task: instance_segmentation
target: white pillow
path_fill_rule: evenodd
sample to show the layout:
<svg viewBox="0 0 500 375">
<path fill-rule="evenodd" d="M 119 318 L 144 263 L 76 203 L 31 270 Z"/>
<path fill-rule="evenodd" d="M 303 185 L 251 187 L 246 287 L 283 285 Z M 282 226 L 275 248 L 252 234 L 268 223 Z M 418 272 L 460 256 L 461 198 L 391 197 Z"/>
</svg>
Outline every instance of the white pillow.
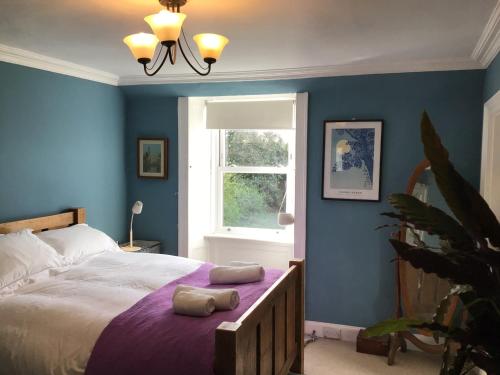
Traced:
<svg viewBox="0 0 500 375">
<path fill-rule="evenodd" d="M 47 269 L 57 267 L 62 265 L 62 261 L 60 257 L 54 249 L 31 233 L 31 230 L 24 230 L 0 236 L 0 289 L 1 289 L 14 282 L 22 280 Z"/>
<path fill-rule="evenodd" d="M 85 224 L 79 224 L 70 227 L 42 232 L 37 234 L 39 238 L 54 248 L 63 257 L 66 264 L 70 264 L 76 262 L 85 257 L 94 254 L 106 251 L 120 251 L 118 245 L 108 236 L 104 233 Z"/>
</svg>

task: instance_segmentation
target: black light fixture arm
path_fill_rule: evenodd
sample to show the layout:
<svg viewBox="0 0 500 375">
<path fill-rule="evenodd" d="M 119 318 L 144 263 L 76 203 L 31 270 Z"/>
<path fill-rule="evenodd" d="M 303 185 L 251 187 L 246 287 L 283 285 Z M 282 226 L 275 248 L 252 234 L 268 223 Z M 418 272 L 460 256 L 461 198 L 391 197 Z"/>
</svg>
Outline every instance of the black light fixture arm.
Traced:
<svg viewBox="0 0 500 375">
<path fill-rule="evenodd" d="M 167 50 L 159 66 L 153 72 L 152 69 L 153 69 L 155 64 L 150 68 L 147 67 L 147 63 L 146 62 L 142 62 L 144 69 L 145 74 L 148 76 L 153 76 L 157 74 L 161 69 L 165 63 L 167 59 L 168 58 L 172 66 L 173 65 L 175 64 L 175 43 L 169 43 L 162 45 L 167 47 Z M 161 54 L 161 49 L 160 52 Z"/>
<path fill-rule="evenodd" d="M 170 54 L 170 47 L 167 47 L 167 51 L 164 56 L 160 64 L 157 69 L 156 69 L 152 72 L 151 73 L 149 68 L 148 70 L 147 63 L 143 62 L 144 73 L 148 76 L 153 76 L 157 74 L 161 69 L 166 61 Z"/>
<path fill-rule="evenodd" d="M 171 65 L 175 65 L 176 61 L 176 57 L 177 55 L 176 50 L 176 46 L 175 44 L 170 47 L 169 48 L 169 60 L 171 64 Z"/>
<path fill-rule="evenodd" d="M 183 49 L 182 46 L 180 39 L 178 41 L 178 45 L 182 55 L 188 64 L 195 72 L 201 76 L 206 76 L 210 73 L 212 64 L 216 61 L 208 61 L 204 60 L 207 62 L 208 66 L 206 71 L 201 71 L 199 70 L 190 62 Z"/>
<path fill-rule="evenodd" d="M 176 43 L 171 43 L 163 45 L 167 47 L 167 50 L 161 61 L 160 65 L 154 70 L 153 69 L 155 64 L 150 68 L 147 67 L 147 63 L 150 63 L 149 59 L 144 61 L 138 61 L 143 64 L 144 72 L 147 76 L 154 76 L 160 71 L 167 60 L 168 59 L 173 66 L 176 61 Z M 208 59 L 205 59 L 208 65 L 206 70 L 202 71 L 198 70 L 189 60 L 184 51 L 181 44 L 180 39 L 177 42 L 182 55 L 188 64 L 195 72 L 201 76 L 207 76 L 211 71 L 211 67 L 214 62 Z"/>
</svg>

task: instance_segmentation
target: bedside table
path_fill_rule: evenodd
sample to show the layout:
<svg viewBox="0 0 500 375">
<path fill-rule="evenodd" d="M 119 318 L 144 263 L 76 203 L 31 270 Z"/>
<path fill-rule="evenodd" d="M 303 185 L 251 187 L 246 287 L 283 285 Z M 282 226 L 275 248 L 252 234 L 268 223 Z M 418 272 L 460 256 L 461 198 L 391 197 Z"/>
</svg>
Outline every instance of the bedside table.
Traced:
<svg viewBox="0 0 500 375">
<path fill-rule="evenodd" d="M 139 249 L 137 250 L 127 250 L 126 246 L 128 246 L 129 242 L 121 244 L 120 243 L 120 248 L 124 251 L 130 252 L 147 253 L 155 253 L 159 254 L 160 252 L 160 242 L 158 241 L 150 241 L 138 240 L 134 240 L 133 243 L 134 247 L 139 247 Z"/>
</svg>

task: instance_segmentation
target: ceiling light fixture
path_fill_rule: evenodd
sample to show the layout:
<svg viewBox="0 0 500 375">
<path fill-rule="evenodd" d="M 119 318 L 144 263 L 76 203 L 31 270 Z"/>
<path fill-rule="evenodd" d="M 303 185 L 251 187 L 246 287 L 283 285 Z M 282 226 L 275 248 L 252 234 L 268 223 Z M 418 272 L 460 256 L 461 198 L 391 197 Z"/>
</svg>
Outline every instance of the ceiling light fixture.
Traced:
<svg viewBox="0 0 500 375">
<path fill-rule="evenodd" d="M 149 24 L 154 34 L 143 33 L 133 34 L 128 36 L 123 39 L 124 43 L 129 47 L 135 59 L 143 66 L 145 74 L 149 76 L 153 76 L 159 72 L 168 59 L 173 66 L 176 61 L 177 45 L 182 55 L 190 67 L 197 73 L 202 76 L 208 75 L 211 71 L 211 67 L 219 58 L 224 48 L 230 41 L 222 35 L 206 33 L 194 35 L 193 39 L 198 47 L 200 54 L 207 65 L 204 67 L 196 58 L 192 52 L 188 44 L 182 28 L 183 23 L 186 18 L 186 14 L 180 12 L 180 8 L 186 4 L 187 0 L 159 0 L 160 4 L 167 7 L 156 14 L 145 17 L 145 21 Z M 192 63 L 186 54 L 182 42 L 186 45 L 188 50 L 195 62 L 196 63 Z M 154 56 L 159 43 L 161 45 L 156 58 L 152 66 L 148 67 Z"/>
</svg>

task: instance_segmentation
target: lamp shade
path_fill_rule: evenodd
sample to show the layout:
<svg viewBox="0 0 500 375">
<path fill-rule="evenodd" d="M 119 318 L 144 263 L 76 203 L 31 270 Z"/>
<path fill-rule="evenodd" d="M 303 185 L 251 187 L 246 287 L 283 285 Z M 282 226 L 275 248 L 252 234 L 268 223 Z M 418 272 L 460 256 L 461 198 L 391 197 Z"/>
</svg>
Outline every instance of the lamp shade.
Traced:
<svg viewBox="0 0 500 375">
<path fill-rule="evenodd" d="M 229 42 L 227 38 L 221 35 L 215 34 L 206 33 L 202 34 L 198 34 L 193 37 L 193 39 L 197 45 L 200 53 L 204 60 L 206 61 L 208 60 L 214 62 L 218 60 L 224 48 Z"/>
<path fill-rule="evenodd" d="M 124 43 L 129 47 L 132 53 L 136 60 L 140 62 L 144 61 L 149 62 L 152 58 L 154 54 L 156 47 L 158 43 L 158 39 L 155 35 L 146 33 L 140 33 L 134 34 L 128 36 L 123 39 Z"/>
<path fill-rule="evenodd" d="M 140 201 L 136 201 L 132 208 L 132 213 L 135 214 L 141 214 L 143 207 L 143 203 Z"/>
<path fill-rule="evenodd" d="M 148 16 L 143 19 L 150 25 L 150 26 L 153 31 L 157 37 L 161 42 L 172 41 L 177 41 L 180 35 L 181 29 L 186 16 L 184 13 L 177 13 L 171 12 L 167 10 L 161 10 L 159 13 Z"/>
</svg>

